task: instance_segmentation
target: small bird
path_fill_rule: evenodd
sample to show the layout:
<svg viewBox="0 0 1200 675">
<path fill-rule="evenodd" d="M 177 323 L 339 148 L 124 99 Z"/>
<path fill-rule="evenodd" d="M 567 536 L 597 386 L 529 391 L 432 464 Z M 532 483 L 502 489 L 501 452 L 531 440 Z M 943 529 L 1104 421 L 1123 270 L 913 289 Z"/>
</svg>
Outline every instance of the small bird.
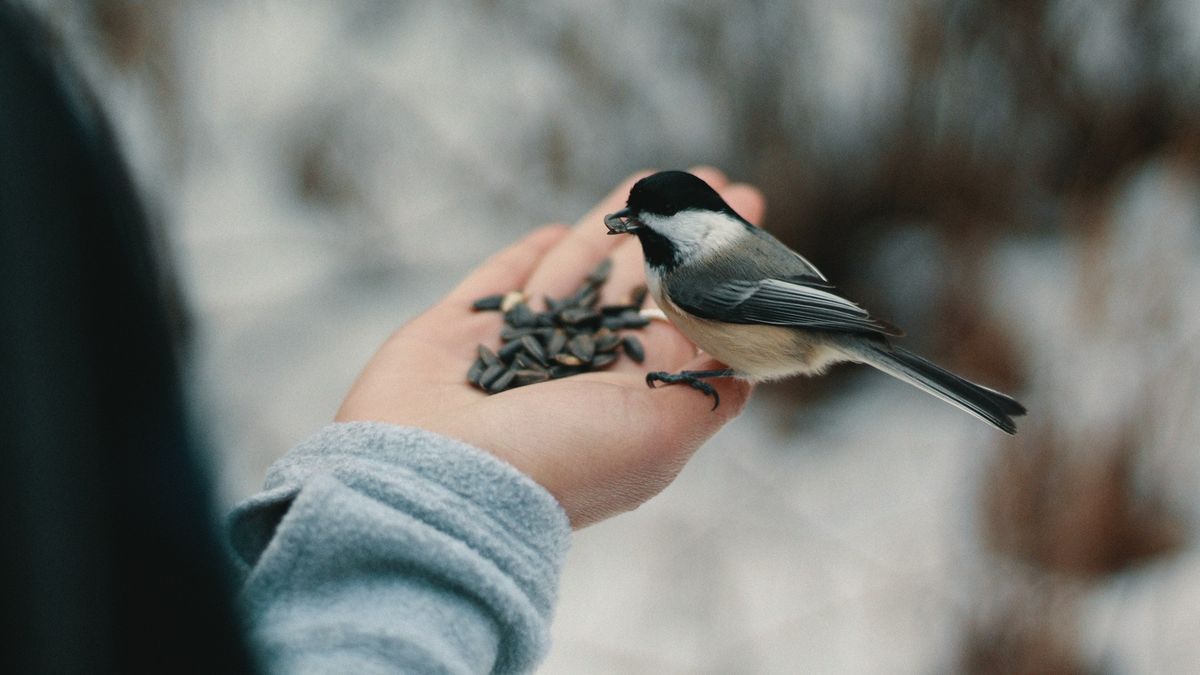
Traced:
<svg viewBox="0 0 1200 675">
<path fill-rule="evenodd" d="M 646 381 L 652 388 L 655 382 L 686 384 L 714 398 L 714 409 L 720 404 L 717 392 L 704 378 L 736 377 L 754 381 L 766 381 L 799 374 L 819 374 L 838 361 L 865 363 L 913 385 L 976 416 L 1009 434 L 1017 430 L 1011 417 L 1025 414 L 1025 408 L 1011 397 L 966 380 L 892 344 L 891 338 L 904 336 L 902 331 L 835 293 L 825 276 L 811 263 L 765 231 L 744 220 L 704 180 L 684 171 L 663 171 L 639 180 L 631 189 L 625 208 L 603 218 L 609 234 L 632 234 L 639 238 L 644 254 L 648 290 L 666 315 L 687 338 L 729 368 L 717 370 L 648 373 Z"/>
</svg>

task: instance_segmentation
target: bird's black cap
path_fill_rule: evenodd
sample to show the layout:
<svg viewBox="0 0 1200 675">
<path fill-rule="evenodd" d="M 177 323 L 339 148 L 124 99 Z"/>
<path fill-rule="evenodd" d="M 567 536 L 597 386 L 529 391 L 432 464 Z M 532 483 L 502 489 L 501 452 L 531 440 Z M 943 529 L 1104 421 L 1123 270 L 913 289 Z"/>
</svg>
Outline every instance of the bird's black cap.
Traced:
<svg viewBox="0 0 1200 675">
<path fill-rule="evenodd" d="M 701 209 L 728 213 L 737 217 L 716 191 L 700 178 L 683 171 L 674 170 L 658 172 L 639 181 L 631 188 L 627 205 L 634 214 L 647 213 L 662 216 L 671 216 L 681 211 L 696 209 Z"/>
</svg>

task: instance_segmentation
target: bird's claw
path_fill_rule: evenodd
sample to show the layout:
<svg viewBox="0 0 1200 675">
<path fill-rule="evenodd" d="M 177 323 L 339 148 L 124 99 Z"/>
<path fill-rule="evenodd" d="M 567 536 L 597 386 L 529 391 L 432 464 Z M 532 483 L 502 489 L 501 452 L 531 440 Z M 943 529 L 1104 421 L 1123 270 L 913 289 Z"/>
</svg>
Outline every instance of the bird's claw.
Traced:
<svg viewBox="0 0 1200 675">
<path fill-rule="evenodd" d="M 655 382 L 660 381 L 667 384 L 674 384 L 683 383 L 713 398 L 714 402 L 711 410 L 716 410 L 720 403 L 720 396 L 716 389 L 711 385 L 705 382 L 698 376 L 688 371 L 684 371 L 677 374 L 673 374 L 662 371 L 656 371 L 646 374 L 646 382 L 648 387 L 655 388 Z"/>
</svg>

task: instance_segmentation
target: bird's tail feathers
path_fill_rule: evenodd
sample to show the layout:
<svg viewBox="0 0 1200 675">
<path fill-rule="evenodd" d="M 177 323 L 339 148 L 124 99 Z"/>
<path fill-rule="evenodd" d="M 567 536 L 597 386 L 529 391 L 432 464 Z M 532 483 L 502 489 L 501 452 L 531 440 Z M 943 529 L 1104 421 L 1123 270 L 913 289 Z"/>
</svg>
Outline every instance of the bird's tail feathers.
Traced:
<svg viewBox="0 0 1200 675">
<path fill-rule="evenodd" d="M 1027 411 L 1019 402 L 999 392 L 971 382 L 948 371 L 915 354 L 889 344 L 871 341 L 858 344 L 853 351 L 858 360 L 919 388 L 989 423 L 1008 434 L 1015 434 L 1016 426 L 1011 417 L 1024 415 Z"/>
</svg>

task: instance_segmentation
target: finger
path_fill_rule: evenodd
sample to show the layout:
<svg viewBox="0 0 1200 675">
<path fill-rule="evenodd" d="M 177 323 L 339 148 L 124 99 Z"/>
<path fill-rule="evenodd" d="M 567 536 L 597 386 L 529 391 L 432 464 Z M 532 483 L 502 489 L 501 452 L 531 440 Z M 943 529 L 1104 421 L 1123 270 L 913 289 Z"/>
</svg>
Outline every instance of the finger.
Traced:
<svg viewBox="0 0 1200 675">
<path fill-rule="evenodd" d="M 549 250 L 570 232 L 566 225 L 557 224 L 539 228 L 522 239 L 492 256 L 460 283 L 446 298 L 449 303 L 467 305 L 480 297 L 522 288 L 533 271 Z"/>
<path fill-rule="evenodd" d="M 535 304 L 540 306 L 544 296 L 561 297 L 573 292 L 582 278 L 622 242 L 620 237 L 608 236 L 602 220 L 604 215 L 620 209 L 624 203 L 633 184 L 650 172 L 639 172 L 628 177 L 577 222 L 568 235 L 549 252 L 528 279 L 525 289 Z"/>
<path fill-rule="evenodd" d="M 751 185 L 744 183 L 733 183 L 720 193 L 721 195 L 734 211 L 753 224 L 761 226 L 766 210 L 766 201 L 761 191 Z"/>
</svg>

